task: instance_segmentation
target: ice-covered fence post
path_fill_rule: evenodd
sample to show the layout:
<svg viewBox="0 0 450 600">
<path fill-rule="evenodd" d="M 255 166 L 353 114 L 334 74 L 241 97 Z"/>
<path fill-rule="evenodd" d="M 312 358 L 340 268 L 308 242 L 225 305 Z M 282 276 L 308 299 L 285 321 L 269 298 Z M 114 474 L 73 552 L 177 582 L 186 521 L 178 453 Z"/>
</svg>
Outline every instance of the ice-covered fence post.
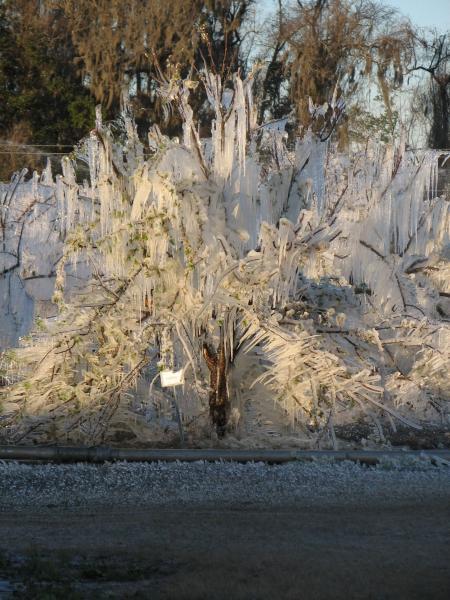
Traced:
<svg viewBox="0 0 450 600">
<path fill-rule="evenodd" d="M 176 385 L 184 385 L 184 369 L 177 371 L 161 371 L 160 375 L 162 387 L 171 387 L 173 392 L 172 407 L 174 412 L 178 427 L 181 445 L 184 446 L 185 439 L 182 421 L 177 398 L 176 389 Z"/>
</svg>

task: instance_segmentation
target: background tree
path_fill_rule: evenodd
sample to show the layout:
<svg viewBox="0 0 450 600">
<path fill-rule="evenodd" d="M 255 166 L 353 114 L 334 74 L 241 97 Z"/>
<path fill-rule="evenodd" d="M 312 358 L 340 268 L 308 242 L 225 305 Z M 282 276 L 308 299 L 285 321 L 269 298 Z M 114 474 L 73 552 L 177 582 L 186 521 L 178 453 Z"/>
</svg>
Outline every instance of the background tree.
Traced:
<svg viewBox="0 0 450 600">
<path fill-rule="evenodd" d="M 10 142 L 0 161 L 0 177 L 7 180 L 17 168 L 42 166 L 47 152 L 65 151 L 93 126 L 93 105 L 100 101 L 109 120 L 119 114 L 121 94 L 125 88 L 129 93 L 139 132 L 145 140 L 150 123 L 159 123 L 165 134 L 181 135 L 181 118 L 170 110 L 163 122 L 164 102 L 158 93 L 161 78 L 175 82 L 181 78 L 198 79 L 198 71 L 205 66 L 222 77 L 225 87 L 233 88 L 233 78 L 226 75 L 238 70 L 245 75 L 248 61 L 258 57 L 247 38 L 256 6 L 253 0 L 78 0 L 0 0 L 0 140 Z M 259 97 L 259 121 L 293 115 L 292 122 L 321 132 L 330 120 L 329 110 L 322 120 L 310 112 L 309 97 L 318 108 L 331 99 L 335 90 L 347 104 L 346 115 L 339 121 L 339 138 L 344 145 L 348 139 L 362 139 L 376 133 L 384 139 L 391 138 L 396 129 L 397 115 L 392 99 L 394 90 L 403 90 L 404 73 L 427 71 L 430 75 L 430 90 L 424 108 L 430 116 L 432 147 L 448 147 L 449 80 L 448 67 L 448 36 L 429 38 L 418 33 L 392 9 L 374 0 L 308 0 L 291 3 L 286 0 L 274 0 L 266 28 L 254 33 L 267 66 L 256 79 L 255 91 Z M 202 137 L 209 135 L 210 114 L 203 86 L 199 85 L 191 91 L 191 102 Z M 369 97 L 381 97 L 374 110 Z M 55 145 L 40 150 L 38 144 Z"/>
<path fill-rule="evenodd" d="M 174 0 L 48 0 L 48 4 L 61 10 L 70 28 L 79 66 L 90 89 L 98 101 L 117 111 L 124 86 L 129 89 L 133 100 L 138 124 L 147 129 L 150 122 L 160 122 L 162 114 L 161 102 L 157 92 L 157 66 L 154 59 L 164 71 L 174 78 L 194 76 L 196 70 L 203 67 L 205 62 L 214 70 L 235 72 L 238 68 L 244 70 L 240 52 L 242 37 L 241 29 L 253 0 L 186 0 L 182 2 Z M 174 114 L 166 128 L 173 133 L 178 133 L 180 122 Z M 199 86 L 196 101 L 198 107 L 204 102 L 204 96 Z"/>
<path fill-rule="evenodd" d="M 1 99 L 0 122 L 0 138 L 18 144 L 54 145 L 53 150 L 68 150 L 59 146 L 72 145 L 92 127 L 95 101 L 85 86 L 74 62 L 74 50 L 66 21 L 60 11 L 41 11 L 41 3 L 36 0 L 3 0 L 0 4 L 0 93 Z M 25 148 L 13 147 L 9 156 L 2 154 L 3 159 L 0 164 L 0 178 L 8 178 L 14 168 L 27 166 L 34 167 L 41 165 L 43 157 L 36 146 L 28 155 Z M 3 146 L 3 153 L 10 148 Z"/>
<path fill-rule="evenodd" d="M 423 107 L 425 114 L 430 116 L 430 127 L 428 139 L 429 147 L 437 149 L 450 148 L 450 53 L 449 34 L 439 34 L 435 31 L 428 35 L 416 35 L 413 46 L 414 56 L 414 61 L 409 69 L 409 73 L 422 71 L 429 74 L 429 79 L 427 83 L 428 93 L 423 96 Z"/>
<path fill-rule="evenodd" d="M 309 98 L 319 105 L 330 100 L 336 87 L 347 103 L 354 101 L 358 92 L 367 91 L 370 80 L 375 76 L 388 116 L 392 121 L 391 91 L 402 84 L 405 65 L 409 64 L 411 45 L 406 43 L 411 37 L 411 25 L 406 21 L 401 19 L 395 10 L 373 0 L 361 0 L 357 2 L 346 0 L 309 0 L 304 2 L 299 1 L 292 7 L 283 7 L 281 0 L 278 5 L 278 28 L 272 56 L 262 88 L 268 94 L 264 106 L 273 116 L 277 116 L 280 104 L 279 90 L 284 86 L 299 122 L 307 128 L 312 121 L 309 104 Z M 317 127 L 322 125 L 315 119 Z M 363 103 L 361 95 L 358 103 Z"/>
<path fill-rule="evenodd" d="M 10 142 L 0 162 L 0 179 L 9 179 L 13 171 L 26 166 L 33 168 L 42 167 L 49 152 L 65 151 L 92 128 L 94 121 L 94 104 L 100 101 L 108 118 L 113 118 L 119 114 L 121 94 L 125 88 L 129 91 L 140 131 L 145 137 L 150 123 L 157 122 L 171 134 L 180 134 L 180 119 L 172 113 L 166 124 L 161 123 L 163 107 L 157 92 L 157 63 L 170 78 L 195 77 L 195 72 L 206 63 L 223 75 L 227 71 L 246 70 L 240 51 L 244 36 L 242 28 L 253 0 L 189 0 L 185 2 L 153 0 L 0 0 L 0 139 Z M 200 86 L 193 96 L 193 103 L 200 117 L 205 96 Z M 55 145 L 40 150 L 38 144 Z M 11 142 L 22 145 L 12 147 Z M 31 142 L 37 146 L 27 147 Z"/>
<path fill-rule="evenodd" d="M 286 38 L 283 34 L 283 27 L 285 20 L 285 12 L 282 0 L 278 0 L 276 12 L 269 21 L 268 29 L 264 33 L 263 53 L 267 64 L 263 78 L 257 78 L 255 87 L 256 91 L 260 98 L 259 113 L 258 118 L 261 123 L 266 115 L 276 119 L 282 118 L 287 115 L 291 109 L 291 105 L 289 97 L 286 93 L 286 86 L 284 85 L 286 80 L 287 50 L 287 42 Z"/>
</svg>

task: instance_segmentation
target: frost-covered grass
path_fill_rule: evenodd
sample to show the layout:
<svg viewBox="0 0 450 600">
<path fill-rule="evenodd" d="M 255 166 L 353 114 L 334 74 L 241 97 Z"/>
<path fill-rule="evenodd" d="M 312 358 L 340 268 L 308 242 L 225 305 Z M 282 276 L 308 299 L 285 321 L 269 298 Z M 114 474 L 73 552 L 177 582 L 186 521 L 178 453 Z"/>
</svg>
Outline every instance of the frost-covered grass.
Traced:
<svg viewBox="0 0 450 600">
<path fill-rule="evenodd" d="M 130 505 L 165 505 L 174 507 L 188 504 L 213 506 L 289 504 L 331 506 L 337 504 L 369 504 L 373 502 L 390 506 L 410 500 L 438 501 L 450 495 L 450 467 L 443 465 L 434 467 L 427 458 L 384 459 L 377 467 L 367 467 L 351 462 L 336 462 L 320 460 L 309 463 L 291 463 L 280 466 L 271 466 L 261 463 L 116 463 L 101 465 L 29 465 L 7 462 L 0 463 L 0 507 L 4 510 L 55 507 L 83 507 L 89 505 L 125 506 Z"/>
</svg>

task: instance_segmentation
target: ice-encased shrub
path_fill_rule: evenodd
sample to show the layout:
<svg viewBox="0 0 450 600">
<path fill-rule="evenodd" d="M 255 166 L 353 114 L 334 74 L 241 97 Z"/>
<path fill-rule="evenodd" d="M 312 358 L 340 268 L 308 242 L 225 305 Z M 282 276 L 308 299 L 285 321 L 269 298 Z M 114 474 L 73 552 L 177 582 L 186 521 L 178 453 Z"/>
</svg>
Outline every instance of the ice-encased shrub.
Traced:
<svg viewBox="0 0 450 600">
<path fill-rule="evenodd" d="M 251 79 L 234 78 L 233 92 L 223 89 L 219 77 L 206 73 L 204 79 L 214 117 L 210 139 L 200 139 L 189 103 L 189 82 L 167 82 L 166 95 L 176 104 L 184 120 L 183 140 L 167 139 L 156 126 L 149 131 L 149 152 L 138 138 L 132 118 L 125 111 L 121 126 L 104 126 L 99 118 L 89 138 L 80 144 L 79 155 L 89 166 L 90 182 L 78 183 L 70 158 L 63 159 L 63 174 L 54 181 L 49 170 L 26 185 L 18 180 L 2 188 L 2 281 L 26 286 L 48 311 L 16 349 L 10 369 L 14 382 L 3 388 L 3 422 L 10 441 L 53 439 L 95 442 L 123 435 L 149 441 L 169 429 L 175 402 L 182 427 L 197 436 L 208 435 L 208 421 L 218 433 L 258 434 L 259 429 L 245 424 L 249 414 L 271 433 L 286 434 L 290 425 L 335 440 L 335 425 L 364 415 L 374 423 L 382 437 L 385 420 L 420 428 L 420 421 L 448 421 L 449 369 L 450 220 L 448 199 L 436 196 L 438 151 L 407 152 L 401 139 L 395 148 L 370 139 L 365 147 L 344 155 L 330 141 L 322 142 L 309 133 L 288 147 L 283 121 L 258 126 L 252 99 Z M 175 396 L 159 386 L 159 370 L 183 370 L 184 386 Z M 48 313 L 50 295 L 57 314 Z M 29 286 L 40 280 L 39 292 Z"/>
</svg>

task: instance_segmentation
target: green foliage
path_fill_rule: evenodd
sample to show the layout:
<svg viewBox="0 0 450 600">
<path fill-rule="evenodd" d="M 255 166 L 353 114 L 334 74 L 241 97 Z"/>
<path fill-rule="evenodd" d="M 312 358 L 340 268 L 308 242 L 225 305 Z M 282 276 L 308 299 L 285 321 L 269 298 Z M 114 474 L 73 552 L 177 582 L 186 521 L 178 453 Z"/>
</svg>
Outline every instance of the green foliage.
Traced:
<svg viewBox="0 0 450 600">
<path fill-rule="evenodd" d="M 72 145 L 89 130 L 94 121 L 95 100 L 83 83 L 75 62 L 75 55 L 70 39 L 70 32 L 57 14 L 39 15 L 38 2 L 31 0 L 7 0 L 0 5 L 0 95 L 2 99 L 2 109 L 0 113 L 0 138 L 22 144 L 55 144 L 54 151 L 62 150 L 57 145 Z M 8 178 L 11 165 L 5 160 L 0 167 L 0 178 Z M 22 167 L 27 158 L 19 156 Z M 31 161 L 30 167 L 37 166 Z"/>
<path fill-rule="evenodd" d="M 399 121 L 399 116 L 398 111 L 392 111 L 391 115 L 385 110 L 379 114 L 375 114 L 362 108 L 360 105 L 355 105 L 348 111 L 349 133 L 349 141 L 360 142 L 365 142 L 369 139 L 376 138 L 383 142 L 387 143 L 392 142 L 396 133 L 398 133 L 397 128 Z"/>
</svg>

